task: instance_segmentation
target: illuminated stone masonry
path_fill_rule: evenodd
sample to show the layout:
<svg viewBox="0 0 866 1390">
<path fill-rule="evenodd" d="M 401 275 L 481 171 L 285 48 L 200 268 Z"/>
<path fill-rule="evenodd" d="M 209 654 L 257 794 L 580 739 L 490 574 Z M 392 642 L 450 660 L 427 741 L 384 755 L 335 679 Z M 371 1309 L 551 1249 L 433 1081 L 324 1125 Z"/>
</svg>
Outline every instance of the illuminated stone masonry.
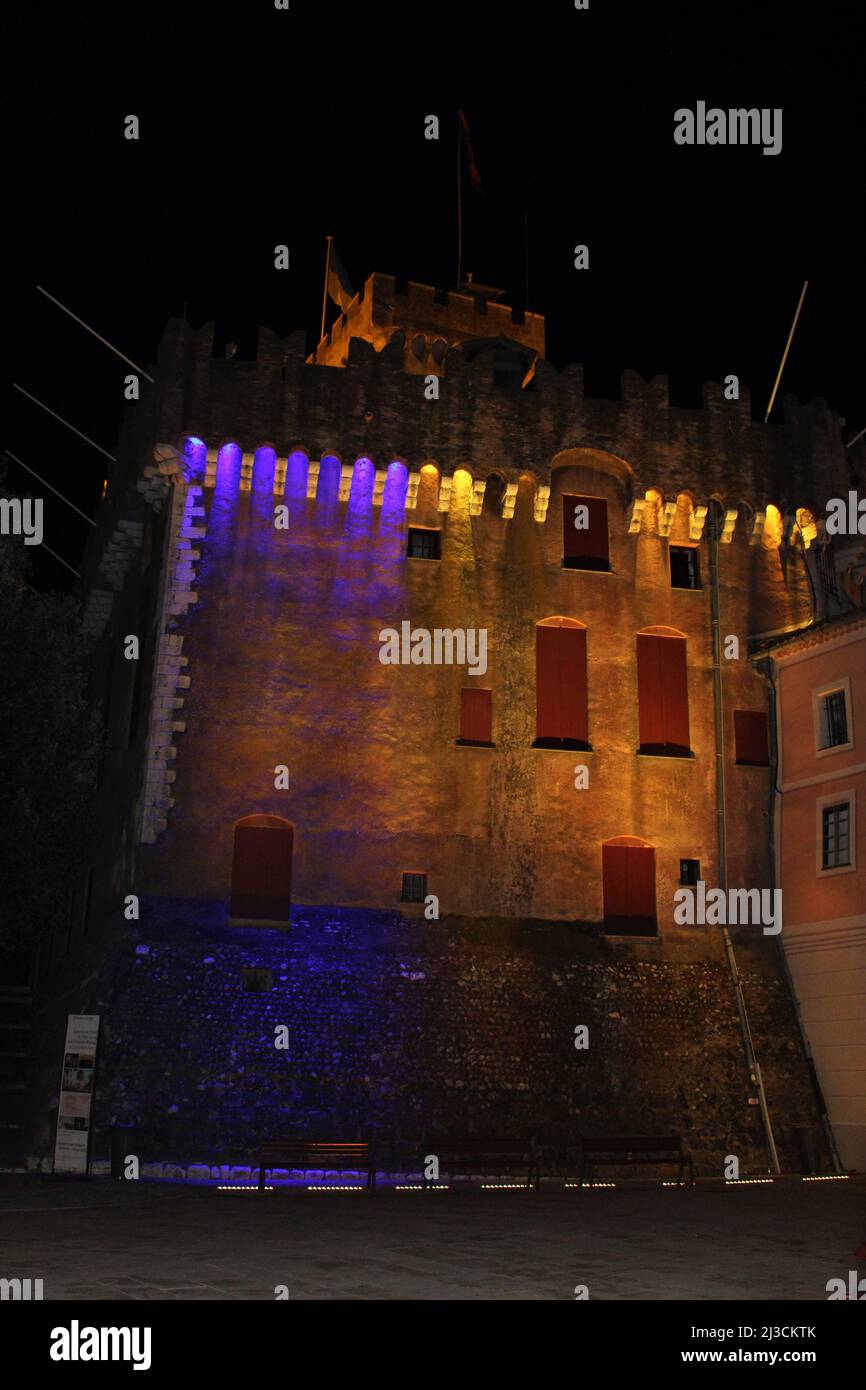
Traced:
<svg viewBox="0 0 866 1390">
<path fill-rule="evenodd" d="M 171 792 L 177 774 L 169 765 L 177 756 L 173 737 L 185 731 L 186 723 L 176 717 L 182 708 L 191 678 L 184 672 L 189 660 L 182 654 L 183 637 L 172 630 L 176 625 L 176 619 L 197 602 L 198 595 L 192 587 L 195 581 L 195 565 L 201 556 L 194 544 L 206 536 L 201 487 L 188 483 L 183 463 L 172 449 L 158 445 L 153 456 L 170 463 L 174 471 L 162 474 L 163 483 L 149 489 L 151 503 L 169 498 L 170 514 L 167 541 L 168 553 L 162 586 L 158 650 L 148 735 L 140 839 L 142 843 L 152 844 L 167 824 L 167 813 L 175 805 Z"/>
</svg>

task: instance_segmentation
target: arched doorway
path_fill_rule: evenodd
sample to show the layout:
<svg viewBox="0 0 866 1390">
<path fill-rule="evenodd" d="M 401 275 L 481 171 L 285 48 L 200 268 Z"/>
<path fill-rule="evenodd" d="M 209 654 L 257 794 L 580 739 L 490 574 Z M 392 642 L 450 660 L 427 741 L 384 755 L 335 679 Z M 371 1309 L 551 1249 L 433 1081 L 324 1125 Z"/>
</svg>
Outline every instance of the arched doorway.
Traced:
<svg viewBox="0 0 866 1390">
<path fill-rule="evenodd" d="M 231 884 L 230 919 L 287 923 L 290 913 L 293 840 L 293 827 L 291 823 L 275 815 L 253 814 L 235 823 Z"/>
<path fill-rule="evenodd" d="M 640 837 L 632 836 L 619 836 L 602 844 L 603 867 L 604 928 L 607 932 L 623 935 L 656 936 L 657 932 L 654 847 Z"/>
</svg>

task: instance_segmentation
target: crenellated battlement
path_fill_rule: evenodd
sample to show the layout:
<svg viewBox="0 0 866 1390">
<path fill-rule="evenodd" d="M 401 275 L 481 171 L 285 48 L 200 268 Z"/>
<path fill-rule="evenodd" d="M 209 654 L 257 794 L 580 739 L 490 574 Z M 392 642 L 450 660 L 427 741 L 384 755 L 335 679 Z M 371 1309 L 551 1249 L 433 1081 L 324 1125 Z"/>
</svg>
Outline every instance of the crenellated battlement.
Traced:
<svg viewBox="0 0 866 1390">
<path fill-rule="evenodd" d="M 438 374 L 446 349 L 472 340 L 502 338 L 521 345 L 539 359 L 545 356 L 545 321 L 542 315 L 514 309 L 500 301 L 505 291 L 485 285 L 467 285 L 464 291 L 437 290 L 432 286 L 411 281 L 402 285 L 392 276 L 374 272 L 318 345 L 309 361 L 322 365 L 342 367 L 347 365 L 350 340 L 359 337 L 380 351 L 399 333 L 407 349 L 407 370 L 420 371 L 416 363 L 428 357 L 432 363 L 430 370 Z"/>
<path fill-rule="evenodd" d="M 786 395 L 775 422 L 768 425 L 751 420 L 748 389 L 741 383 L 739 400 L 726 400 L 721 384 L 706 383 L 701 408 L 671 406 L 668 379 L 661 375 L 648 382 L 631 369 L 623 373 L 619 400 L 587 396 L 580 364 L 559 370 L 542 358 L 535 359 L 530 384 L 523 390 L 501 372 L 501 339 L 448 346 L 442 357 L 438 399 L 427 400 L 424 380 L 405 363 L 414 346 L 405 334 L 379 348 L 364 336 L 349 339 L 345 369 L 335 371 L 305 356 L 303 332 L 281 339 L 267 328 L 260 329 L 255 360 L 214 358 L 212 324 L 195 331 L 184 320 L 170 319 L 159 353 L 159 437 L 181 448 L 184 437 L 197 436 L 214 449 L 231 440 L 250 455 L 266 443 L 283 459 L 300 448 L 313 460 L 334 453 L 344 460 L 368 457 L 379 470 L 400 458 L 411 471 L 431 460 L 446 477 L 464 467 L 478 480 L 496 473 L 515 484 L 524 473 L 548 487 L 554 458 L 567 449 L 595 450 L 626 461 L 631 497 L 640 498 L 653 486 L 669 497 L 687 491 L 704 500 L 713 495 L 760 510 L 771 500 L 785 514 L 804 506 L 822 514 L 830 497 L 844 495 L 851 484 L 853 459 L 842 443 L 839 417 L 820 398 L 805 403 Z M 413 286 L 405 297 L 438 310 L 431 287 Z M 370 277 L 378 286 L 394 277 Z M 505 306 L 488 304 L 487 308 L 509 313 Z"/>
</svg>

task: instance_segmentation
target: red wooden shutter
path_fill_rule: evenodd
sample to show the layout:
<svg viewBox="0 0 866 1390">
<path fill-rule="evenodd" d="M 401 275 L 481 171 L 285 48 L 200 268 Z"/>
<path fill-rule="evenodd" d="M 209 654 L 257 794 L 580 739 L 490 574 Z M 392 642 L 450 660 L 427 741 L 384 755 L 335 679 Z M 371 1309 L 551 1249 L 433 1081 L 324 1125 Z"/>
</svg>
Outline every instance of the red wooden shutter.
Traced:
<svg viewBox="0 0 866 1390">
<path fill-rule="evenodd" d="M 606 499 L 566 494 L 563 498 L 563 554 L 565 558 L 578 558 L 607 564 L 609 557 L 607 509 Z M 588 528 L 579 530 L 575 526 L 575 508 L 580 505 L 586 506 L 588 511 Z"/>
<path fill-rule="evenodd" d="M 603 859 L 603 887 L 604 917 L 610 930 L 636 934 L 653 934 L 656 928 L 655 871 L 654 850 L 651 846 L 616 843 L 602 845 Z"/>
<path fill-rule="evenodd" d="M 581 627 L 542 625 L 536 627 L 536 669 L 537 739 L 557 739 L 588 742 L 587 676 L 586 629 Z"/>
<path fill-rule="evenodd" d="M 664 707 L 662 678 L 661 643 L 666 639 L 650 634 L 638 634 L 637 640 L 639 718 L 639 741 L 641 746 L 664 744 Z"/>
<path fill-rule="evenodd" d="M 736 757 L 736 762 L 767 766 L 769 763 L 768 723 L 766 713 L 759 711 L 745 711 L 737 710 L 734 712 Z"/>
<path fill-rule="evenodd" d="M 563 627 L 555 630 L 559 636 L 559 663 L 561 738 L 584 742 L 588 740 L 586 628 Z"/>
<path fill-rule="evenodd" d="M 656 919 L 654 856 L 654 849 L 650 847 L 633 846 L 626 849 L 627 863 L 627 892 L 628 908 L 627 915 L 632 918 Z"/>
<path fill-rule="evenodd" d="M 604 915 L 605 919 L 624 918 L 629 915 L 628 880 L 628 866 L 627 861 L 629 850 L 627 846 L 603 844 L 602 848 L 603 856 L 603 893 Z"/>
<path fill-rule="evenodd" d="M 663 743 L 685 749 L 690 749 L 687 670 L 686 659 L 686 639 L 662 636 L 657 639 L 660 645 L 664 732 Z"/>
<path fill-rule="evenodd" d="M 241 822 L 235 826 L 232 871 L 230 912 L 232 917 L 247 917 L 260 920 L 287 921 L 289 916 L 291 896 L 293 829 L 289 824 L 272 826 L 257 824 L 245 824 Z M 256 817 L 251 819 L 262 820 L 266 817 Z"/>
<path fill-rule="evenodd" d="M 460 732 L 460 740 L 467 742 L 488 743 L 492 741 L 492 692 L 488 689 L 473 687 L 461 689 Z"/>
<path fill-rule="evenodd" d="M 561 714 L 559 667 L 558 627 L 539 625 L 536 629 L 536 692 L 537 726 L 536 735 L 538 739 L 560 738 Z"/>
</svg>

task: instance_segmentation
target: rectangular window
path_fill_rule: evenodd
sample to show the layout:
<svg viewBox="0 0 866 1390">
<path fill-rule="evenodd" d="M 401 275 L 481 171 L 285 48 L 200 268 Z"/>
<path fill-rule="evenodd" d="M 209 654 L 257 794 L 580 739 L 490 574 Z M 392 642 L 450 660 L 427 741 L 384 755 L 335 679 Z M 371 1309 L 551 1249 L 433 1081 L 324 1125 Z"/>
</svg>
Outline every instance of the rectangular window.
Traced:
<svg viewBox="0 0 866 1390">
<path fill-rule="evenodd" d="M 401 900 L 405 902 L 423 903 L 425 899 L 427 878 L 426 873 L 404 872 L 402 876 L 402 885 Z"/>
<path fill-rule="evenodd" d="M 700 861 L 695 859 L 680 859 L 680 884 L 684 886 L 696 886 L 700 877 Z"/>
<path fill-rule="evenodd" d="M 608 532 L 607 503 L 604 498 L 568 494 L 563 496 L 563 567 L 595 571 L 610 571 Z"/>
<path fill-rule="evenodd" d="M 407 553 L 410 558 L 437 560 L 441 559 L 441 535 L 440 530 L 415 527 L 410 527 L 408 531 L 408 538 Z"/>
<path fill-rule="evenodd" d="M 669 551 L 671 586 L 677 588 L 695 590 L 702 588 L 700 575 L 699 554 L 697 547 L 670 545 Z"/>
<path fill-rule="evenodd" d="M 460 732 L 458 740 L 460 744 L 492 747 L 492 692 L 488 689 L 473 687 L 461 689 Z"/>
<path fill-rule="evenodd" d="M 735 732 L 736 763 L 741 765 L 768 766 L 769 762 L 768 727 L 766 714 L 760 711 L 750 711 L 737 710 L 734 712 Z"/>
<path fill-rule="evenodd" d="M 842 688 L 822 694 L 819 698 L 819 746 L 821 750 L 845 745 L 849 742 L 846 700 L 846 691 Z"/>
<path fill-rule="evenodd" d="M 851 818 L 849 801 L 830 805 L 825 805 L 822 809 L 822 846 L 821 865 L 824 870 L 851 866 L 850 824 Z"/>
</svg>

